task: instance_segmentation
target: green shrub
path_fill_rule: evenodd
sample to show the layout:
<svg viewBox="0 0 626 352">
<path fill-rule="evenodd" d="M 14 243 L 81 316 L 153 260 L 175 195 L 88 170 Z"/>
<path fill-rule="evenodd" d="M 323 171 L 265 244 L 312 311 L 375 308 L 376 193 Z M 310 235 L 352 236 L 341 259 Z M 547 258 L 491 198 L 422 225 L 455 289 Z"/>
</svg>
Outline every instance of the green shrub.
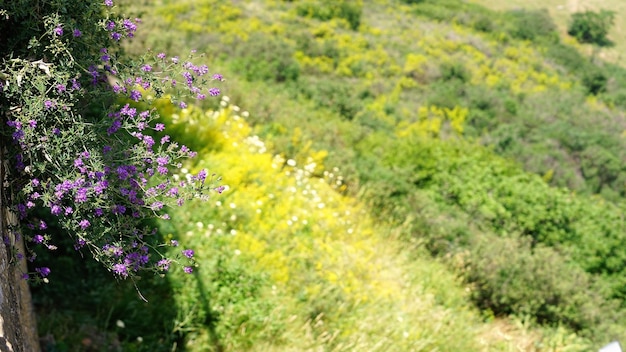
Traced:
<svg viewBox="0 0 626 352">
<path fill-rule="evenodd" d="M 304 83 L 299 85 L 300 89 L 300 94 L 307 99 L 311 99 L 318 108 L 326 108 L 338 114 L 343 118 L 351 121 L 357 113 L 361 110 L 362 106 L 358 96 L 358 92 L 349 83 L 336 80 L 317 79 L 311 78 Z"/>
<path fill-rule="evenodd" d="M 608 46 L 613 44 L 607 37 L 610 30 L 614 23 L 615 12 L 603 10 L 598 12 L 589 11 L 574 13 L 568 30 L 568 34 L 576 38 L 579 42 L 593 44 L 600 46 Z"/>
<path fill-rule="evenodd" d="M 462 63 L 456 62 L 446 62 L 442 64 L 441 63 L 440 68 L 441 78 L 446 81 L 453 80 L 458 80 L 464 83 L 468 82 L 471 78 L 471 75 Z"/>
<path fill-rule="evenodd" d="M 589 66 L 592 65 L 590 61 L 581 54 L 581 52 L 572 46 L 560 43 L 555 43 L 546 47 L 546 56 L 557 64 L 562 65 L 566 70 L 576 74 L 579 74 L 586 71 Z"/>
<path fill-rule="evenodd" d="M 600 146 L 596 145 L 592 145 L 581 153 L 581 171 L 588 184 L 592 188 L 595 193 L 600 193 L 604 187 L 609 187 L 609 189 L 618 178 L 623 169 L 622 164 L 615 154 Z"/>
<path fill-rule="evenodd" d="M 582 83 L 586 88 L 589 94 L 597 95 L 606 91 L 606 87 L 608 79 L 604 71 L 600 68 L 596 66 L 590 66 L 588 71 L 585 72 L 582 79 Z"/>
<path fill-rule="evenodd" d="M 294 51 L 293 47 L 285 41 L 273 36 L 257 33 L 253 33 L 248 40 L 240 44 L 236 47 L 234 56 L 231 60 L 231 65 L 234 71 L 239 73 L 246 79 L 250 81 L 265 81 L 284 82 L 297 80 L 300 74 L 300 67 L 297 61 L 293 58 Z"/>
<path fill-rule="evenodd" d="M 616 303 L 608 301 L 602 296 L 603 289 L 594 284 L 589 274 L 577 267 L 567 263 L 567 259 L 552 248 L 539 245 L 533 247 L 528 238 L 500 238 L 489 234 L 473 238 L 464 258 L 466 280 L 474 285 L 472 295 L 479 307 L 492 311 L 497 315 L 507 315 L 512 314 L 533 316 L 539 323 L 552 324 L 559 322 L 577 331 L 586 331 L 589 337 L 602 341 L 600 334 L 610 335 L 610 331 L 600 331 L 599 326 L 609 330 L 611 325 L 618 326 L 620 322 L 616 312 L 618 308 Z"/>
<path fill-rule="evenodd" d="M 544 9 L 540 10 L 516 10 L 508 12 L 506 16 L 510 18 L 509 26 L 507 32 L 515 38 L 533 41 L 542 38 L 546 38 L 553 42 L 558 41 L 558 35 L 557 28 L 547 10 Z"/>
<path fill-rule="evenodd" d="M 322 21 L 327 21 L 334 18 L 342 19 L 346 21 L 351 29 L 356 30 L 360 26 L 362 13 L 362 1 L 342 0 L 306 0 L 298 3 L 296 9 L 298 16 L 307 17 L 318 19 Z"/>
</svg>

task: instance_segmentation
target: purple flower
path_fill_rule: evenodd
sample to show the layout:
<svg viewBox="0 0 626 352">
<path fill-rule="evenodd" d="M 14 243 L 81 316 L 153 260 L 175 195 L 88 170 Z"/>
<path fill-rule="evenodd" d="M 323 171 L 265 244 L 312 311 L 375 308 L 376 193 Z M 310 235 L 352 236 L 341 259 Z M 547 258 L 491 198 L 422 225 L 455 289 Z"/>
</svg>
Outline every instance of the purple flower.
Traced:
<svg viewBox="0 0 626 352">
<path fill-rule="evenodd" d="M 51 208 L 51 212 L 52 214 L 57 216 L 61 214 L 62 212 L 62 208 L 58 205 L 53 205 Z"/>
<path fill-rule="evenodd" d="M 74 37 L 78 37 L 82 36 L 82 32 L 78 29 L 74 29 L 72 34 L 73 34 Z"/>
<path fill-rule="evenodd" d="M 214 74 L 213 77 L 214 80 L 223 81 L 223 76 L 220 74 Z"/>
<path fill-rule="evenodd" d="M 41 235 L 35 235 L 32 240 L 35 243 L 39 244 L 43 242 L 44 241 L 44 237 Z"/>
<path fill-rule="evenodd" d="M 99 195 L 103 193 L 103 192 L 108 186 L 108 181 L 104 180 L 96 183 L 96 184 L 93 188 L 95 193 Z"/>
<path fill-rule="evenodd" d="M 167 135 L 163 137 L 162 137 L 160 141 L 160 142 L 162 145 L 170 141 L 170 137 L 171 136 Z"/>
<path fill-rule="evenodd" d="M 98 69 L 95 65 L 90 65 L 88 69 L 89 74 L 94 78 L 94 83 L 95 81 L 95 79 L 100 76 L 100 72 L 99 74 Z"/>
<path fill-rule="evenodd" d="M 83 203 L 87 201 L 87 197 L 88 189 L 83 187 L 77 190 L 76 193 L 75 199 L 77 203 Z"/>
<path fill-rule="evenodd" d="M 99 217 L 104 215 L 104 212 L 102 208 L 97 208 L 95 209 L 94 210 L 94 214 Z"/>
<path fill-rule="evenodd" d="M 24 131 L 20 130 L 18 130 L 12 134 L 12 138 L 17 141 L 23 138 L 24 136 Z"/>
<path fill-rule="evenodd" d="M 173 247 L 177 247 L 179 244 L 177 240 L 171 240 L 170 243 Z"/>
<path fill-rule="evenodd" d="M 162 52 L 158 54 L 157 57 L 158 58 L 162 60 L 165 59 L 166 55 L 164 52 Z"/>
<path fill-rule="evenodd" d="M 113 85 L 112 88 L 114 92 L 114 93 L 118 94 L 122 92 L 125 93 L 127 91 L 126 88 L 126 87 L 120 85 L 116 83 L 116 84 Z"/>
<path fill-rule="evenodd" d="M 49 110 L 55 107 L 56 105 L 57 104 L 53 101 L 47 100 L 44 102 L 44 106 L 46 110 Z"/>
<path fill-rule="evenodd" d="M 193 84 L 193 77 L 191 73 L 187 71 L 186 71 L 182 73 L 182 76 L 185 77 L 186 81 L 187 81 L 187 85 L 191 88 Z"/>
<path fill-rule="evenodd" d="M 191 267 L 184 267 L 183 269 L 185 273 L 190 274 L 193 272 L 193 268 Z"/>
<path fill-rule="evenodd" d="M 194 250 L 190 249 L 186 249 L 182 251 L 182 254 L 188 258 L 190 258 L 191 259 L 194 255 Z"/>
<path fill-rule="evenodd" d="M 175 64 L 177 64 L 179 61 L 179 57 L 177 56 L 173 57 L 172 56 L 171 61 Z"/>
<path fill-rule="evenodd" d="M 212 96 L 216 96 L 220 94 L 220 89 L 218 88 L 210 88 L 209 90 L 209 94 Z"/>
<path fill-rule="evenodd" d="M 186 103 L 181 101 L 179 104 L 179 106 L 182 110 L 183 109 L 187 108 L 187 104 Z"/>
<path fill-rule="evenodd" d="M 157 123 L 155 126 L 155 130 L 158 131 L 163 131 L 165 129 L 165 125 L 162 123 Z"/>
<path fill-rule="evenodd" d="M 142 65 L 141 70 L 145 72 L 149 72 L 152 71 L 152 66 L 147 64 L 143 66 Z"/>
<path fill-rule="evenodd" d="M 169 270 L 169 266 L 171 262 L 169 259 L 162 259 L 157 262 L 157 267 L 162 270 L 164 271 L 168 271 Z"/>
<path fill-rule="evenodd" d="M 169 189 L 167 193 L 167 196 L 174 197 L 178 195 L 179 191 L 177 187 L 173 187 Z"/>
<path fill-rule="evenodd" d="M 78 239 L 75 245 L 74 244 L 74 249 L 77 250 L 78 250 L 83 247 L 86 243 L 87 242 L 83 239 Z"/>
<path fill-rule="evenodd" d="M 17 129 L 20 129 L 22 126 L 21 122 L 17 121 L 13 121 L 9 120 L 8 122 L 7 120 L 7 125 L 11 127 L 13 127 Z"/>
<path fill-rule="evenodd" d="M 225 190 L 225 186 L 218 186 L 220 187 L 216 187 L 215 190 L 216 191 L 220 194 Z"/>
<path fill-rule="evenodd" d="M 199 76 L 201 76 L 208 73 L 209 71 L 208 66 L 204 65 L 202 65 L 198 67 L 195 67 L 194 72 Z"/>
<path fill-rule="evenodd" d="M 203 169 L 204 170 L 199 171 L 197 176 L 200 181 L 203 182 L 204 182 L 207 176 L 207 171 Z"/>
<path fill-rule="evenodd" d="M 102 55 L 101 58 L 102 61 L 106 62 L 110 60 L 110 56 L 106 54 L 104 55 Z"/>
<path fill-rule="evenodd" d="M 155 143 L 153 138 L 150 136 L 143 136 L 143 141 L 145 145 L 149 148 L 153 148 L 152 147 L 154 144 Z"/>
<path fill-rule="evenodd" d="M 136 116 L 137 112 L 136 108 L 130 108 L 128 103 L 120 110 L 120 114 L 123 115 L 133 118 Z M 132 98 L 132 91 L 131 93 L 131 100 Z M 138 96 L 141 97 L 141 95 Z"/>
<path fill-rule="evenodd" d="M 163 208 L 164 204 L 162 202 L 158 201 L 151 203 L 150 208 L 153 210 L 159 210 Z"/>
<path fill-rule="evenodd" d="M 125 29 L 129 32 L 132 32 L 136 31 L 137 27 L 132 21 L 128 19 L 124 19 L 123 21 L 123 25 Z"/>
<path fill-rule="evenodd" d="M 47 224 L 43 221 L 41 220 L 39 224 L 39 229 L 43 230 L 47 229 Z"/>
<path fill-rule="evenodd" d="M 122 256 L 123 252 L 122 248 L 118 246 L 114 246 L 109 244 L 106 244 L 102 247 L 103 251 L 104 251 L 117 257 L 118 257 Z"/>
<path fill-rule="evenodd" d="M 33 129 L 36 127 L 37 123 L 37 121 L 35 120 L 30 120 L 29 123 L 30 128 L 34 128 Z"/>
<path fill-rule="evenodd" d="M 112 33 L 111 34 L 111 38 L 117 41 L 119 41 L 121 38 L 122 37 L 120 33 L 114 32 Z"/>
<path fill-rule="evenodd" d="M 169 162 L 169 158 L 166 156 L 162 156 L 164 157 L 158 157 L 156 160 L 158 165 L 163 166 L 163 165 L 167 165 Z"/>
<path fill-rule="evenodd" d="M 41 268 L 37 268 L 34 270 L 42 276 L 42 277 L 46 277 L 50 274 L 51 270 L 47 267 L 39 267 Z"/>
<path fill-rule="evenodd" d="M 141 98 L 142 96 L 140 92 L 136 90 L 132 90 L 130 94 L 130 99 L 136 102 L 138 102 Z"/>
<path fill-rule="evenodd" d="M 79 227 L 80 225 L 81 229 L 85 230 L 86 228 L 90 226 L 90 222 L 88 220 L 84 219 L 79 222 Z"/>
<path fill-rule="evenodd" d="M 57 27 L 53 29 L 53 33 L 58 36 L 62 36 L 63 34 L 63 30 L 61 26 L 60 25 L 58 26 Z"/>
<path fill-rule="evenodd" d="M 79 90 L 81 88 L 80 84 L 77 79 L 72 79 L 71 81 L 72 85 L 72 89 L 75 90 Z"/>
<path fill-rule="evenodd" d="M 113 213 L 116 214 L 122 214 L 126 211 L 126 207 L 122 205 L 115 205 L 112 210 Z"/>
<path fill-rule="evenodd" d="M 135 173 L 136 170 L 134 166 L 130 165 L 122 165 L 117 168 L 116 172 L 118 176 L 118 179 L 123 180 L 125 180 L 132 176 L 131 175 Z"/>
<path fill-rule="evenodd" d="M 112 266 L 114 267 L 112 268 L 114 273 L 119 275 L 125 278 L 126 277 L 128 276 L 127 266 L 124 264 L 119 263 Z"/>
<path fill-rule="evenodd" d="M 113 6 L 113 1 L 111 0 L 104 0 L 104 5 L 109 7 Z"/>
</svg>

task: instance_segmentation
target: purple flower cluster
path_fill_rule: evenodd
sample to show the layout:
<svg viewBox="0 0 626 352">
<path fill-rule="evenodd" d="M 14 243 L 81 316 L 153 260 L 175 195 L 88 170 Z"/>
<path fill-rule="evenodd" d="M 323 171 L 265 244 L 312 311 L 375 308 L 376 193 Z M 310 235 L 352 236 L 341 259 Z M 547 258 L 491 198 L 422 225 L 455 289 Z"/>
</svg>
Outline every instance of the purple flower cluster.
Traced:
<svg viewBox="0 0 626 352">
<path fill-rule="evenodd" d="M 209 66 L 179 61 L 178 56 L 168 59 L 164 52 L 133 66 L 121 62 L 116 48 L 104 44 L 93 52 L 91 64 L 83 71 L 48 79 L 46 98 L 31 99 L 37 103 L 33 113 L 10 112 L 7 123 L 14 149 L 12 162 L 16 177 L 24 180 L 13 207 L 20 220 L 20 229 L 15 231 L 15 237 L 23 236 L 28 247 L 26 253 L 17 253 L 16 258 L 37 259 L 36 250 L 53 250 L 58 236 L 63 233 L 72 236 L 75 250 L 86 248 L 115 275 L 122 278 L 136 276 L 141 270 L 168 271 L 172 263 L 182 264 L 184 272 L 193 273 L 195 251 L 186 248 L 177 259 L 165 258 L 157 249 L 159 241 L 154 229 L 143 228 L 142 221 L 147 218 L 170 219 L 164 211 L 170 206 L 182 206 L 187 200 L 204 195 L 207 191 L 221 193 L 223 188 L 207 185 L 207 172 L 203 170 L 181 181 L 173 172 L 183 166 L 181 160 L 194 157 L 197 153 L 172 141 L 163 122 L 158 122 L 158 110 L 151 107 L 149 97 L 173 88 L 177 89 L 175 103 L 182 108 L 188 107 L 181 97 L 191 97 L 200 100 L 221 94 L 217 87 L 206 88 L 208 82 L 224 80 L 220 74 L 209 74 Z M 134 37 L 139 21 L 108 15 L 101 23 L 110 43 Z M 87 28 L 74 28 L 55 22 L 46 26 L 47 34 L 59 43 L 89 43 Z M 128 102 L 111 106 L 104 114 L 97 116 L 83 105 L 94 96 L 107 96 L 114 102 Z M 49 231 L 47 223 L 34 214 L 48 214 L 62 230 Z M 33 274 L 41 279 L 48 277 L 52 270 L 40 265 Z M 102 0 L 107 12 L 113 8 L 113 0 Z M 187 84 L 176 85 L 176 79 Z M 171 240 L 172 247 L 179 244 Z"/>
<path fill-rule="evenodd" d="M 108 20 L 105 25 L 105 30 L 110 32 L 110 38 L 115 41 L 119 41 L 125 37 L 129 38 L 133 38 L 137 29 L 137 23 L 140 23 L 139 19 L 135 19 L 134 22 L 130 19 L 124 19 L 119 22 Z"/>
</svg>

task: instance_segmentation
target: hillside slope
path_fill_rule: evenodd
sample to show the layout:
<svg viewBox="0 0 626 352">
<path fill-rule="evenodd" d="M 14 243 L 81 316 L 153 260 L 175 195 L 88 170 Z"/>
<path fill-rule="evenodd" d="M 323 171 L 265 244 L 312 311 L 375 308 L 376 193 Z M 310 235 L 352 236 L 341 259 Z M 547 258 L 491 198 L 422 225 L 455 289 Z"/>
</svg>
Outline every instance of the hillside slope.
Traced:
<svg viewBox="0 0 626 352">
<path fill-rule="evenodd" d="M 212 168 L 230 187 L 215 208 L 200 206 L 176 215 L 182 220 L 160 225 L 163 231 L 203 249 L 196 277 L 171 276 L 165 295 L 177 301 L 168 319 L 160 322 L 168 332 L 167 343 L 216 350 L 350 350 L 359 347 L 374 350 L 510 350 L 521 349 L 585 351 L 621 337 L 626 325 L 624 267 L 626 160 L 624 72 L 618 67 L 590 60 L 560 39 L 549 16 L 535 12 L 502 13 L 460 1 L 334 1 L 328 0 L 220 2 L 216 0 L 148 2 L 130 5 L 129 11 L 143 13 L 145 34 L 127 50 L 140 54 L 147 48 L 170 55 L 197 48 L 227 79 L 225 90 L 235 106 L 166 110 L 173 136 L 202 153 L 197 165 Z M 114 317 L 142 326 L 130 309 L 115 310 Z M 252 111 L 248 117 L 238 111 L 238 105 Z"/>
</svg>

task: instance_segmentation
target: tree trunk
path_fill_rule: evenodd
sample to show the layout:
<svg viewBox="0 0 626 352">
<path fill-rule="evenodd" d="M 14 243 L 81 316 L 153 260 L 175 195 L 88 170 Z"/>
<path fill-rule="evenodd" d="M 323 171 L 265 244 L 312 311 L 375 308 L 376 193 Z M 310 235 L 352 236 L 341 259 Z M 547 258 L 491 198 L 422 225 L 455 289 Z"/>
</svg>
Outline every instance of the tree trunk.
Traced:
<svg viewBox="0 0 626 352">
<path fill-rule="evenodd" d="M 24 253 L 23 239 L 14 237 L 8 230 L 9 224 L 15 224 L 17 220 L 14 214 L 10 212 L 7 202 L 10 197 L 7 190 L 8 180 L 4 148 L 0 142 L 0 271 L 0 352 L 40 352 L 40 347 L 38 341 L 36 322 L 28 283 L 21 278 L 22 273 L 27 272 L 25 258 L 16 263 L 11 253 L 13 248 L 18 249 L 20 253 Z"/>
</svg>

